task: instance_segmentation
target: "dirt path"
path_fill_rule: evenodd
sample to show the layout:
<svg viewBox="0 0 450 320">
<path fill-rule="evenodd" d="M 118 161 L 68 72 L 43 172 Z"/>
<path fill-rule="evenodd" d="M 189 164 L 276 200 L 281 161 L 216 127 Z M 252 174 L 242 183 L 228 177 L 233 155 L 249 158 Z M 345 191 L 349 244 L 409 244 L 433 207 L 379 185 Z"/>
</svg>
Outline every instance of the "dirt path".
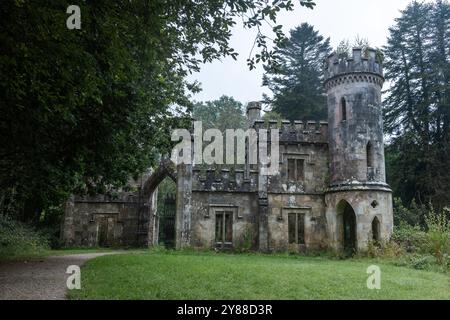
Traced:
<svg viewBox="0 0 450 320">
<path fill-rule="evenodd" d="M 111 254 L 115 254 L 113 251 L 106 253 L 99 253 L 77 254 L 61 256 L 53 256 L 33 261 L 9 262 L 0 262 L 0 300 L 15 300 L 19 299 L 44 300 L 59 300 L 66 299 L 66 291 L 67 293 L 66 281 L 69 274 L 66 274 L 67 267 L 71 265 L 76 265 L 80 266 L 90 259 L 101 256 Z"/>
</svg>

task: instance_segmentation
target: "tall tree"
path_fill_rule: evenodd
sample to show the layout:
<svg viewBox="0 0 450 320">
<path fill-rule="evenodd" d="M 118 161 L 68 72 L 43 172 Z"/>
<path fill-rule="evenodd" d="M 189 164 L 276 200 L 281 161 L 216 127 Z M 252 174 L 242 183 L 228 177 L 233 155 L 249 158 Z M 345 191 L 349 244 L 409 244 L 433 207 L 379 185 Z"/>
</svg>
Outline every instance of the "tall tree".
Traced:
<svg viewBox="0 0 450 320">
<path fill-rule="evenodd" d="M 71 2 L 58 0 L 39 1 L 17 0 L 0 1 L 0 137 L 0 211 L 24 212 L 24 219 L 38 220 L 43 209 L 59 204 L 72 192 L 103 192 L 110 188 L 125 184 L 129 176 L 137 174 L 153 163 L 156 154 L 170 148 L 169 128 L 182 126 L 177 117 L 193 107 L 187 95 L 198 88 L 184 79 L 188 73 L 199 69 L 200 63 L 237 54 L 230 46 L 231 29 L 238 19 L 243 19 L 245 27 L 257 29 L 256 40 L 258 48 L 249 60 L 250 67 L 258 60 L 269 63 L 273 58 L 273 52 L 267 44 L 267 36 L 258 31 L 264 20 L 276 23 L 277 13 L 281 10 L 293 10 L 293 5 L 290 0 L 275 1 L 229 0 L 207 1 L 181 0 L 147 0 L 125 1 L 89 0 L 77 1 L 81 11 L 81 30 L 70 30 L 66 27 L 67 9 Z M 285 39 L 279 26 L 273 28 L 275 45 Z M 310 8 L 314 6 L 313 0 L 305 0 L 300 3 Z"/>
<path fill-rule="evenodd" d="M 396 20 L 396 24 L 391 28 L 387 46 L 384 49 L 386 56 L 385 75 L 392 85 L 387 91 L 388 95 L 384 102 L 385 128 L 391 139 L 391 143 L 387 148 L 388 179 L 397 194 L 408 204 L 414 199 L 419 203 L 427 203 L 431 201 L 437 208 L 450 204 L 450 160 L 450 139 L 448 138 L 450 130 L 449 113 L 450 108 L 449 91 L 450 61 L 449 2 L 440 0 L 435 3 L 422 3 L 414 1 L 403 11 L 401 17 Z"/>
<path fill-rule="evenodd" d="M 193 118 L 197 121 L 202 121 L 204 129 L 217 128 L 223 132 L 227 129 L 244 129 L 246 126 L 246 120 L 242 103 L 238 102 L 232 97 L 226 96 L 224 95 L 217 100 L 195 103 L 193 110 Z"/>
<path fill-rule="evenodd" d="M 327 118 L 327 114 L 326 99 L 324 95 L 323 82 L 323 60 L 331 53 L 330 40 L 321 36 L 310 24 L 304 23 L 291 31 L 289 39 L 283 47 L 278 51 L 278 65 L 271 67 L 266 65 L 263 84 L 269 87 L 273 94 L 273 98 L 266 97 L 266 101 L 272 105 L 272 110 L 282 115 L 284 118 L 292 120 L 322 120 Z"/>
</svg>

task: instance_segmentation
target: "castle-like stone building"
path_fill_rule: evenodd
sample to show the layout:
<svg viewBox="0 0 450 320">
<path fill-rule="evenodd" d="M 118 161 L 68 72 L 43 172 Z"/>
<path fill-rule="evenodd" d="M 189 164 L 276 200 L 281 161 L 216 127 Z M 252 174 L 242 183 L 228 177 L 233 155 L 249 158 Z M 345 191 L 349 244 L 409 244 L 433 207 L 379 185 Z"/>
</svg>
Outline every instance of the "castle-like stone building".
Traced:
<svg viewBox="0 0 450 320">
<path fill-rule="evenodd" d="M 155 205 L 157 185 L 167 176 L 177 183 L 174 241 L 177 248 L 196 247 L 236 248 L 250 245 L 261 251 L 303 250 L 308 249 L 364 250 L 370 241 L 387 240 L 392 233 L 393 221 L 391 190 L 386 183 L 381 102 L 381 91 L 384 81 L 381 63 L 377 59 L 375 50 L 369 49 L 366 57 L 359 48 L 354 50 L 352 59 L 339 59 L 335 53 L 326 60 L 325 86 L 328 99 L 328 122 L 266 122 L 261 119 L 261 107 L 259 103 L 249 103 L 247 109 L 249 127 L 257 131 L 261 129 L 279 128 L 279 175 L 267 176 L 262 174 L 260 165 L 246 165 L 241 169 L 210 170 L 191 165 L 181 165 L 174 169 L 170 164 L 165 163 L 135 184 L 137 192 L 124 193 L 117 199 L 75 197 L 67 204 L 62 233 L 63 242 L 68 246 L 91 245 L 153 245 L 158 243 L 159 216 Z"/>
</svg>

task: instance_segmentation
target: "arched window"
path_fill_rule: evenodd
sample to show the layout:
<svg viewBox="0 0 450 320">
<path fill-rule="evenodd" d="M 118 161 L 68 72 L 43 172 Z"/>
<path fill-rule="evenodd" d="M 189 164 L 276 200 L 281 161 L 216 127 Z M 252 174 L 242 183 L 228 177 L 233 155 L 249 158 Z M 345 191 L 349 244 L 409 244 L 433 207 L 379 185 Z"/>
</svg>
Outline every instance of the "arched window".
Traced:
<svg viewBox="0 0 450 320">
<path fill-rule="evenodd" d="M 347 119 L 347 108 L 346 101 L 344 97 L 342 97 L 341 100 L 341 117 L 342 121 L 346 121 Z"/>
<path fill-rule="evenodd" d="M 373 164 L 374 159 L 373 152 L 373 147 L 371 142 L 369 141 L 366 148 L 366 152 L 367 166 L 369 168 L 373 168 L 374 162 Z"/>
<path fill-rule="evenodd" d="M 377 242 L 380 241 L 380 223 L 377 217 L 375 217 L 372 222 L 372 240 Z"/>
</svg>

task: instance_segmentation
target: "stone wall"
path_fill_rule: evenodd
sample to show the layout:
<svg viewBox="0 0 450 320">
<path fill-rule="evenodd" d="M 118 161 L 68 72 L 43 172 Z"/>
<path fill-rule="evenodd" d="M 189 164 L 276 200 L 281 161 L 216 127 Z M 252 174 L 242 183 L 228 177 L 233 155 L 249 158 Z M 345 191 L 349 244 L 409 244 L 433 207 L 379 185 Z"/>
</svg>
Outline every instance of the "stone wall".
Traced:
<svg viewBox="0 0 450 320">
<path fill-rule="evenodd" d="M 388 240 L 393 232 L 392 197 L 391 191 L 382 189 L 378 190 L 370 189 L 350 189 L 346 191 L 332 192 L 327 194 L 325 198 L 327 207 L 326 213 L 327 223 L 327 230 L 329 246 L 337 250 L 341 250 L 343 242 L 342 235 L 343 235 L 342 214 L 338 209 L 340 201 L 347 201 L 353 209 L 356 217 L 356 237 L 358 250 L 365 250 L 369 241 L 373 240 L 372 227 L 372 222 L 376 216 L 380 224 L 380 240 Z"/>
<path fill-rule="evenodd" d="M 243 192 L 204 192 L 194 191 L 192 205 L 192 232 L 191 245 L 195 247 L 211 248 L 215 247 L 215 234 L 216 212 L 221 211 L 229 211 L 233 213 L 233 247 L 238 248 L 243 246 L 246 238 L 252 238 L 252 244 L 254 249 L 256 248 L 257 236 L 257 223 L 256 218 L 258 215 L 258 209 L 257 196 L 255 193 Z"/>
<path fill-rule="evenodd" d="M 138 228 L 138 202 L 133 202 L 117 201 L 81 198 L 76 197 L 66 204 L 66 208 L 65 217 L 63 223 L 62 239 L 65 246 L 70 247 L 86 246 L 90 247 L 94 247 L 102 245 L 109 246 L 133 246 L 137 244 Z M 107 219 L 107 239 L 105 239 L 105 243 L 101 243 L 101 228 L 104 228 L 103 223 L 106 223 L 105 219 Z"/>
<path fill-rule="evenodd" d="M 64 217 L 61 228 L 61 242 L 65 247 L 132 246 L 147 246 L 151 243 L 154 236 L 154 221 L 156 209 L 156 203 L 157 191 L 148 199 L 140 199 L 140 195 L 139 191 L 126 191 L 118 190 L 118 194 L 114 197 L 99 195 L 92 197 L 85 197 L 73 196 L 66 204 Z M 139 189 L 148 176 L 148 174 L 136 181 L 131 181 L 132 188 Z"/>
<path fill-rule="evenodd" d="M 305 245 L 298 245 L 297 250 L 310 249 L 323 249 L 327 247 L 327 241 L 326 224 L 324 194 L 310 195 L 269 194 L 269 251 L 285 251 L 293 247 L 289 245 L 288 234 L 288 217 L 289 213 L 299 213 L 304 215 L 305 233 Z"/>
</svg>

